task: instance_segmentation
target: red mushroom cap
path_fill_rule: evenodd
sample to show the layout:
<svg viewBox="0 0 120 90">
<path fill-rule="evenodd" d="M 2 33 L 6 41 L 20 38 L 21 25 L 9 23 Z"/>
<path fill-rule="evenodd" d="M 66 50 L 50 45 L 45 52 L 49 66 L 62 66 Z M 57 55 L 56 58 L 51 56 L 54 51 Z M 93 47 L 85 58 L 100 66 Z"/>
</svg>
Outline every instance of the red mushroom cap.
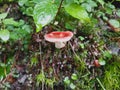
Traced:
<svg viewBox="0 0 120 90">
<path fill-rule="evenodd" d="M 94 60 L 93 64 L 97 67 L 100 67 L 101 66 L 98 60 Z"/>
<path fill-rule="evenodd" d="M 73 33 L 69 31 L 56 31 L 52 32 L 48 34 L 47 33 L 44 37 L 47 41 L 52 42 L 64 42 L 68 41 L 73 37 Z"/>
</svg>

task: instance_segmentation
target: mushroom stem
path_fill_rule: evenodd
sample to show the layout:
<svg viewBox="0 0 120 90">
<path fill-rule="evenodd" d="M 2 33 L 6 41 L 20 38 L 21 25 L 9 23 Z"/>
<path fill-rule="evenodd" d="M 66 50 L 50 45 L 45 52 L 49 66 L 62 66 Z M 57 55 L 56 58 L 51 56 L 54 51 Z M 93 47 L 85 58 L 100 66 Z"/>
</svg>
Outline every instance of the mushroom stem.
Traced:
<svg viewBox="0 0 120 90">
<path fill-rule="evenodd" d="M 63 48 L 66 44 L 66 42 L 55 42 L 55 47 L 58 48 Z"/>
</svg>

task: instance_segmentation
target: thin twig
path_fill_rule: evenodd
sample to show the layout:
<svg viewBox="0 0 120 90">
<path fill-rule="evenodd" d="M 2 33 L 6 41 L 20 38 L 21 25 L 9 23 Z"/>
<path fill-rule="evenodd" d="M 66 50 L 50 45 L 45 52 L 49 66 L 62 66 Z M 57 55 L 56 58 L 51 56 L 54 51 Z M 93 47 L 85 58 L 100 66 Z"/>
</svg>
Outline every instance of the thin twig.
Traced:
<svg viewBox="0 0 120 90">
<path fill-rule="evenodd" d="M 64 0 L 61 0 L 60 4 L 58 8 L 58 10 L 56 14 L 55 18 L 53 22 L 54 25 L 55 21 L 55 20 L 61 8 L 62 4 Z"/>
<path fill-rule="evenodd" d="M 10 11 L 11 7 L 11 5 L 10 5 L 7 10 L 7 15 Z"/>
<path fill-rule="evenodd" d="M 69 42 L 69 46 L 70 45 L 73 52 L 76 57 L 79 58 L 80 62 L 82 62 L 80 58 L 76 53 L 73 48 L 71 42 Z"/>
<path fill-rule="evenodd" d="M 104 90 L 106 90 L 101 82 L 97 77 L 96 79 L 102 88 Z"/>
<path fill-rule="evenodd" d="M 41 72 L 43 76 L 44 74 L 44 69 L 42 57 L 41 53 L 42 55 L 41 44 L 39 41 L 39 50 L 40 54 L 41 66 Z M 42 78 L 42 90 L 44 90 L 44 78 Z M 37 35 L 38 37 L 39 39 L 39 35 Z"/>
</svg>

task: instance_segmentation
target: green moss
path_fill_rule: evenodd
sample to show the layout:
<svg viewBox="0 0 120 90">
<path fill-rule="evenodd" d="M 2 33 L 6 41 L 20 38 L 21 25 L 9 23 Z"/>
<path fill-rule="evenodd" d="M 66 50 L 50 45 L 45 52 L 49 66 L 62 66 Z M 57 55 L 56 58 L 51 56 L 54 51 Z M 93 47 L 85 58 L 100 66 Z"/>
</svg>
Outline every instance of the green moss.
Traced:
<svg viewBox="0 0 120 90">
<path fill-rule="evenodd" d="M 120 77 L 120 63 L 116 62 L 114 62 L 110 64 L 105 67 L 105 71 L 106 69 L 105 74 L 103 80 L 104 88 L 105 86 L 106 90 L 120 90 L 120 79 L 119 81 Z"/>
</svg>

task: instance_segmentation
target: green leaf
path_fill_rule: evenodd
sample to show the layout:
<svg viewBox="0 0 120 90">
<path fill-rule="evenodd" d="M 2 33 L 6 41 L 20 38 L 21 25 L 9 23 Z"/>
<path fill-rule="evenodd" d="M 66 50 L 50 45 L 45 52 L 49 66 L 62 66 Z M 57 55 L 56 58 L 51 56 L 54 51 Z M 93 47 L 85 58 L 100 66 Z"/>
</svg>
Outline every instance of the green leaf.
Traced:
<svg viewBox="0 0 120 90">
<path fill-rule="evenodd" d="M 7 30 L 1 30 L 0 33 L 0 38 L 5 42 L 9 39 L 10 35 L 10 32 Z"/>
<path fill-rule="evenodd" d="M 109 3 L 106 4 L 107 7 L 113 10 L 114 8 L 115 10 L 115 6 L 109 2 Z"/>
<path fill-rule="evenodd" d="M 118 28 L 120 25 L 119 21 L 118 21 L 114 19 L 110 19 L 109 22 L 116 28 Z"/>
<path fill-rule="evenodd" d="M 65 77 L 64 82 L 65 84 L 69 85 L 70 83 L 69 77 Z"/>
<path fill-rule="evenodd" d="M 110 51 L 107 51 L 103 52 L 103 54 L 104 58 L 111 59 L 112 57 L 112 53 L 111 55 Z"/>
<path fill-rule="evenodd" d="M 103 60 L 99 60 L 99 64 L 101 65 L 105 65 L 107 63 Z"/>
<path fill-rule="evenodd" d="M 36 24 L 36 32 L 38 32 L 42 30 L 42 25 L 40 24 Z"/>
<path fill-rule="evenodd" d="M 8 13 L 3 13 L 1 14 L 0 15 L 0 20 L 3 19 L 5 19 L 6 18 Z"/>
<path fill-rule="evenodd" d="M 25 21 L 21 19 L 20 21 L 19 19 L 19 26 L 26 24 L 25 23 Z"/>
<path fill-rule="evenodd" d="M 104 14 L 103 17 L 103 19 L 106 20 L 108 20 L 108 16 L 107 18 Z"/>
<path fill-rule="evenodd" d="M 30 34 L 31 32 L 31 27 L 28 25 L 26 24 L 22 26 L 22 30 L 25 32 L 22 33 L 25 33 L 28 34 L 26 33 Z"/>
<path fill-rule="evenodd" d="M 83 43 L 79 43 L 79 45 L 83 50 L 84 48 L 85 47 Z"/>
<path fill-rule="evenodd" d="M 3 22 L 6 26 L 7 25 L 19 26 L 19 23 L 13 20 L 15 19 L 12 18 L 7 19 L 3 20 Z"/>
<path fill-rule="evenodd" d="M 96 0 L 103 6 L 104 6 L 105 2 L 102 0 Z"/>
<path fill-rule="evenodd" d="M 33 7 L 30 7 L 26 8 L 26 9 L 25 13 L 30 16 L 34 15 L 33 14 Z"/>
<path fill-rule="evenodd" d="M 4 78 L 4 75 L 1 75 L 4 73 L 0 74 L 0 80 L 1 82 Z M 1 73 L 1 69 L 0 71 Z"/>
<path fill-rule="evenodd" d="M 27 3 L 28 0 L 19 0 L 18 3 L 21 7 L 22 6 L 26 3 Z"/>
<path fill-rule="evenodd" d="M 117 16 L 119 16 L 120 18 L 120 9 L 116 12 Z"/>
<path fill-rule="evenodd" d="M 85 9 L 86 8 L 87 11 L 90 12 L 92 11 L 92 7 L 87 3 L 83 3 L 82 5 Z"/>
<path fill-rule="evenodd" d="M 78 2 L 77 2 L 74 0 L 64 0 L 65 4 L 77 3 L 78 3 Z M 82 3 L 80 1 L 80 0 L 79 1 L 79 3 Z M 78 0 L 77 0 L 77 1 L 78 1 Z"/>
<path fill-rule="evenodd" d="M 0 61 L 0 66 L 3 68 L 7 67 L 6 66 L 6 64 L 5 63 L 1 63 Z"/>
<path fill-rule="evenodd" d="M 71 82 L 70 87 L 71 89 L 75 89 L 77 87 L 72 83 Z"/>
<path fill-rule="evenodd" d="M 78 37 L 82 42 L 85 38 L 81 36 Z"/>
<path fill-rule="evenodd" d="M 93 9 L 93 7 L 97 7 L 97 5 L 96 1 L 92 0 L 94 1 L 90 0 L 87 0 L 87 2 Z"/>
<path fill-rule="evenodd" d="M 9 83 L 7 82 L 3 84 L 5 85 L 4 86 L 8 88 L 10 88 L 11 87 Z"/>
<path fill-rule="evenodd" d="M 51 0 L 40 0 L 39 3 L 36 4 L 34 8 L 33 15 L 34 20 L 37 25 L 37 26 L 41 24 L 42 26 L 42 27 L 46 25 L 52 21 L 56 15 L 58 9 L 56 5 L 57 4 L 52 3 Z"/>
<path fill-rule="evenodd" d="M 0 78 L 1 82 L 2 80 L 5 76 L 4 69 L 3 67 L 0 67 Z"/>
<path fill-rule="evenodd" d="M 75 26 L 75 25 L 72 24 L 74 23 L 68 22 L 65 23 L 65 28 L 67 29 L 74 30 Z"/>
<path fill-rule="evenodd" d="M 87 11 L 90 12 L 95 9 L 93 8 L 98 6 L 97 5 L 96 2 L 91 0 L 87 0 L 86 2 L 88 3 L 84 3 L 81 5 L 85 8 L 86 8 Z"/>
<path fill-rule="evenodd" d="M 108 14 L 112 14 L 113 10 L 109 8 L 106 8 L 106 13 Z"/>
<path fill-rule="evenodd" d="M 80 21 L 84 23 L 85 22 L 91 21 L 90 20 L 88 14 L 84 8 L 77 4 L 67 4 L 65 7 L 65 11 L 75 18 L 79 19 Z"/>
<path fill-rule="evenodd" d="M 15 40 L 19 40 L 20 39 L 19 35 L 15 32 L 11 32 L 10 35 L 10 39 Z"/>
<path fill-rule="evenodd" d="M 79 4 L 81 2 L 78 0 L 74 0 L 74 4 L 75 3 Z"/>
<path fill-rule="evenodd" d="M 74 72 L 71 77 L 73 80 L 77 80 L 78 78 L 76 74 Z"/>
<path fill-rule="evenodd" d="M 105 13 L 104 13 L 100 11 L 98 11 L 97 14 L 98 17 L 100 17 L 103 16 L 101 17 L 105 16 Z"/>
</svg>

